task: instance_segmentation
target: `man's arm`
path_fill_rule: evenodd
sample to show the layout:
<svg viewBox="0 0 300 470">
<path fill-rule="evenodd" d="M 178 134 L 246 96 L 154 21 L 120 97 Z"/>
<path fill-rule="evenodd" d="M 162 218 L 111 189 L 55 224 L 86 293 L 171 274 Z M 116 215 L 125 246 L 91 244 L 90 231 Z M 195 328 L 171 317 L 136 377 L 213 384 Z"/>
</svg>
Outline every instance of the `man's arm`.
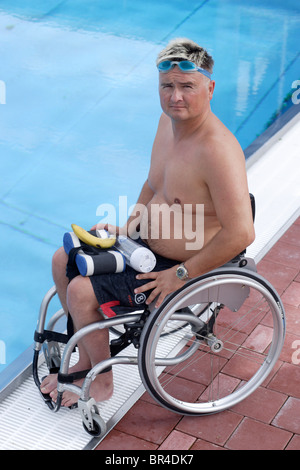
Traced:
<svg viewBox="0 0 300 470">
<path fill-rule="evenodd" d="M 232 259 L 252 243 L 255 237 L 251 206 L 246 173 L 244 156 L 239 145 L 230 139 L 226 144 L 226 140 L 222 149 L 220 147 L 208 149 L 210 156 L 206 159 L 205 172 L 205 178 L 221 228 L 211 240 L 200 250 L 198 254 L 191 258 L 185 263 L 191 277 L 193 277 L 203 274 L 224 264 Z"/>
<path fill-rule="evenodd" d="M 147 179 L 142 188 L 141 192 L 137 201 L 129 218 L 124 226 L 121 230 L 122 232 L 129 236 L 133 236 L 133 239 L 135 234 L 142 217 L 144 209 L 151 200 L 154 194 L 153 190 L 150 187 Z"/>
</svg>

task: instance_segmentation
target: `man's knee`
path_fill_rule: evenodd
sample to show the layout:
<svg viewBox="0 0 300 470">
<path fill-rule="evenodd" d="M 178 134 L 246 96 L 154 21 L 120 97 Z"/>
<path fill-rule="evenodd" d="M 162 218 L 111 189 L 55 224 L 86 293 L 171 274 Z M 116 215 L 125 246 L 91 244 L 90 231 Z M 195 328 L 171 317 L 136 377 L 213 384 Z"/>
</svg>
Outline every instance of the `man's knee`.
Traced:
<svg viewBox="0 0 300 470">
<path fill-rule="evenodd" d="M 63 269 L 65 274 L 66 269 L 66 265 L 68 261 L 68 257 L 63 247 L 60 247 L 54 254 L 52 260 L 52 267 L 53 271 L 60 271 L 60 273 Z"/>
<path fill-rule="evenodd" d="M 67 302 L 70 312 L 78 309 L 93 309 L 98 308 L 99 305 L 96 298 L 90 281 L 88 277 L 76 276 L 69 284 L 67 290 Z"/>
</svg>

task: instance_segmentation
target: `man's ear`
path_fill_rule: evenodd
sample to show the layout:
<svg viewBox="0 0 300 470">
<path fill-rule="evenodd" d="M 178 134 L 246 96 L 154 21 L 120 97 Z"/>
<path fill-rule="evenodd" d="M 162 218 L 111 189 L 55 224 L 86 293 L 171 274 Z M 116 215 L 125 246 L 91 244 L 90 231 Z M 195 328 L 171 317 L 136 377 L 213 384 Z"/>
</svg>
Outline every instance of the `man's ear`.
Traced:
<svg viewBox="0 0 300 470">
<path fill-rule="evenodd" d="M 208 86 L 209 92 L 209 97 L 210 101 L 212 99 L 215 87 L 215 82 L 214 80 L 210 80 L 209 87 Z"/>
</svg>

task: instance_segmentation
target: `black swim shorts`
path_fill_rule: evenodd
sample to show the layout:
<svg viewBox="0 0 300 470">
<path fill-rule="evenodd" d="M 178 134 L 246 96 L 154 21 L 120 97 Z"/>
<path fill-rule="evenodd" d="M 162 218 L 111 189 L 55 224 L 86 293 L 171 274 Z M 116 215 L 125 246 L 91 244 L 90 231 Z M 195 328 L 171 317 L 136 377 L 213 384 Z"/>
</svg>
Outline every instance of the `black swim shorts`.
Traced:
<svg viewBox="0 0 300 470">
<path fill-rule="evenodd" d="M 127 265 L 125 271 L 120 273 L 112 273 L 96 275 L 91 276 L 90 278 L 96 297 L 103 312 L 108 318 L 120 314 L 124 314 L 143 309 L 146 307 L 146 298 L 150 295 L 151 291 L 145 293 L 135 294 L 134 290 L 142 285 L 151 281 L 151 279 L 137 280 L 136 277 L 138 273 L 134 269 Z M 161 271 L 172 267 L 179 263 L 179 261 L 172 260 L 156 254 L 156 265 L 153 271 Z M 140 239 L 137 239 L 136 242 L 147 248 L 149 247 Z"/>
</svg>

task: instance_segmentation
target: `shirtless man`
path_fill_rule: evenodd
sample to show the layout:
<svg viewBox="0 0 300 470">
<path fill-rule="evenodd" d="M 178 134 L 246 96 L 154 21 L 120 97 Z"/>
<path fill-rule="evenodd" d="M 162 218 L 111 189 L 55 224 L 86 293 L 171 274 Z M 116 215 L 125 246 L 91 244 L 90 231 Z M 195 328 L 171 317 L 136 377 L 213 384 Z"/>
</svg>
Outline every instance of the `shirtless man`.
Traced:
<svg viewBox="0 0 300 470">
<path fill-rule="evenodd" d="M 146 304 L 153 302 L 158 307 L 166 296 L 181 287 L 186 280 L 203 274 L 229 261 L 254 241 L 254 230 L 243 153 L 236 139 L 212 112 L 210 105 L 216 83 L 211 79 L 213 60 L 205 50 L 190 40 L 178 39 L 171 42 L 159 55 L 157 61 L 159 72 L 159 90 L 161 105 L 163 111 L 154 142 L 148 179 L 144 184 L 137 203 L 138 211 L 134 211 L 123 229 L 117 229 L 130 235 L 131 227 L 140 225 L 141 238 L 160 259 L 169 261 L 147 274 L 133 274 L 133 295 L 143 295 Z M 76 330 L 100 320 L 99 306 L 103 306 L 103 281 L 107 275 L 88 277 L 76 276 L 70 283 L 65 274 L 67 256 L 61 248 L 53 256 L 53 276 L 64 311 L 70 313 Z M 98 330 L 82 339 L 79 345 L 80 360 L 71 371 L 86 369 L 109 357 L 108 331 Z M 113 382 L 112 371 L 97 376 L 91 387 L 91 395 L 98 401 L 109 399 L 113 392 Z M 176 227 L 175 211 L 183 211 L 187 206 L 190 211 L 188 215 L 193 220 L 189 231 L 195 234 L 203 233 L 201 246 L 190 244 L 191 234 L 183 227 Z M 55 400 L 57 380 L 55 375 L 46 378 L 42 383 L 41 389 L 43 393 L 50 393 Z M 73 394 L 65 391 L 62 404 L 69 407 L 79 398 Z M 163 224 L 165 220 L 173 221 L 169 237 L 163 237 Z M 204 207 L 204 225 L 197 226 L 197 207 Z M 121 290 L 120 274 L 115 274 L 115 288 Z M 181 228 L 181 239 L 174 235 Z M 169 215 L 172 206 L 173 220 Z M 150 237 L 155 231 L 156 237 Z"/>
</svg>

